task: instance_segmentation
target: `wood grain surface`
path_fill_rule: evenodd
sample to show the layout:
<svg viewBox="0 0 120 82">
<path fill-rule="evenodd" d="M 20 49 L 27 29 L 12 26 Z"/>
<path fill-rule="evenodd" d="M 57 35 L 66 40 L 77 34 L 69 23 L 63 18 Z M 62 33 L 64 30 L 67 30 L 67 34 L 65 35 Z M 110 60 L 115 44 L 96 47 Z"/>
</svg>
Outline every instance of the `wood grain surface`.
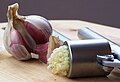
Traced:
<svg viewBox="0 0 120 82">
<path fill-rule="evenodd" d="M 3 45 L 3 36 L 4 30 L 1 29 L 2 28 L 6 27 L 6 23 L 0 23 L 0 78 L 0 82 L 82 82 L 86 81 L 91 82 L 89 81 L 94 82 L 99 81 L 110 82 L 110 80 L 106 77 L 96 77 L 78 78 L 70 79 L 66 77 L 63 77 L 51 74 L 49 70 L 47 70 L 47 65 L 40 62 L 40 61 L 33 59 L 26 61 L 19 61 L 17 60 L 8 53 L 7 52 L 4 48 Z M 72 39 L 73 40 L 78 40 L 77 33 L 77 29 L 84 27 L 89 27 L 95 31 L 101 34 L 110 39 L 118 44 L 120 44 L 120 36 L 119 38 L 120 33 L 120 29 L 115 28 L 107 26 L 101 25 L 96 24 L 83 21 L 77 20 L 50 20 L 50 22 L 53 28 L 54 29 L 58 31 L 64 35 Z"/>
</svg>

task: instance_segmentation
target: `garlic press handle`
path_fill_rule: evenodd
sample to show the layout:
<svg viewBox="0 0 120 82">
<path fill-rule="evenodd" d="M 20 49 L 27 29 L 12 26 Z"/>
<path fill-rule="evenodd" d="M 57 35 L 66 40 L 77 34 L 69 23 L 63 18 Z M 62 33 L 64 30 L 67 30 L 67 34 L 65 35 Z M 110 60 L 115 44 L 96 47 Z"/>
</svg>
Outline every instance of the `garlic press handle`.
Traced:
<svg viewBox="0 0 120 82">
<path fill-rule="evenodd" d="M 115 58 L 119 60 L 120 62 L 120 46 L 111 41 L 105 37 L 99 34 L 87 27 L 85 27 L 78 30 L 78 37 L 84 39 L 104 39 L 108 40 L 112 50 L 112 52 Z"/>
<path fill-rule="evenodd" d="M 102 56 L 104 55 L 100 56 L 102 55 L 97 55 L 97 62 L 101 65 L 107 67 L 116 67 L 120 68 L 120 60 L 116 59 L 115 60 L 113 55 L 106 55 Z"/>
<path fill-rule="evenodd" d="M 104 66 L 111 67 L 116 67 L 120 68 L 120 61 L 118 59 L 114 59 L 114 61 L 104 61 L 102 62 Z"/>
</svg>

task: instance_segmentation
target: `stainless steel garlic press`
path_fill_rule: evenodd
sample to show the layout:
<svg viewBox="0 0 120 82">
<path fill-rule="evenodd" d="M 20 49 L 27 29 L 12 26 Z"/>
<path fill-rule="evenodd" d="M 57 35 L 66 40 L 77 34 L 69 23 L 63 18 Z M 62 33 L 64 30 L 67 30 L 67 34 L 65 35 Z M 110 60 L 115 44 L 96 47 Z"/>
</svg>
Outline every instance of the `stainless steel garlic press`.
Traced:
<svg viewBox="0 0 120 82">
<path fill-rule="evenodd" d="M 78 37 L 83 39 L 85 40 L 80 40 L 74 41 L 70 39 L 58 32 L 54 30 L 53 31 L 53 35 L 59 38 L 63 44 L 63 45 L 67 45 L 70 53 L 69 55 L 70 57 L 70 66 L 69 71 L 67 77 L 71 78 L 76 77 L 82 77 L 99 76 L 105 76 L 109 74 L 110 72 L 109 68 L 110 69 L 116 67 L 120 67 L 120 46 L 119 46 L 111 41 L 109 40 L 97 33 L 88 28 L 82 28 L 78 30 Z M 103 69 L 103 68 L 107 68 L 108 69 Z"/>
</svg>

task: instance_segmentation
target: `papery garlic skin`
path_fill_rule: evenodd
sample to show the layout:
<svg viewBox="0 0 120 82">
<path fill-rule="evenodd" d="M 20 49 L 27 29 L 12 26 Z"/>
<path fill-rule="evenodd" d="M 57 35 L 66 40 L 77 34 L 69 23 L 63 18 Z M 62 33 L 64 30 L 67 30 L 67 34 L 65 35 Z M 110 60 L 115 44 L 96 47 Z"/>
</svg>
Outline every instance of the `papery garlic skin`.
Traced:
<svg viewBox="0 0 120 82">
<path fill-rule="evenodd" d="M 64 45 L 62 46 L 61 46 L 58 48 L 54 49 L 52 54 L 51 55 L 48 59 L 48 67 L 47 68 L 54 74 L 62 76 L 66 76 L 68 74 L 70 61 L 69 56 L 69 54 L 68 47 Z"/>
<path fill-rule="evenodd" d="M 4 44 L 7 51 L 13 55 L 13 56 L 19 60 L 27 60 L 31 58 L 31 53 L 35 53 L 35 54 L 39 55 L 39 59 L 43 62 L 47 63 L 47 51 L 49 38 L 52 33 L 52 28 L 50 24 L 47 19 L 46 19 L 43 17 L 37 15 L 23 16 L 18 15 L 17 11 L 18 11 L 19 6 L 18 3 L 16 3 L 14 4 L 9 6 L 8 9 L 7 15 L 8 19 L 8 26 L 5 30 L 4 35 Z"/>
<path fill-rule="evenodd" d="M 49 21 L 44 18 L 40 16 L 34 15 L 29 15 L 31 16 L 26 16 L 25 19 L 25 24 L 27 31 L 33 38 L 36 42 L 38 44 L 40 44 L 45 43 L 49 41 L 49 38 L 52 32 L 52 28 L 49 22 L 47 22 Z M 32 28 L 27 28 L 30 27 Z M 39 35 L 42 34 L 44 35 Z M 35 33 L 37 34 L 34 34 Z M 40 37 L 42 38 L 39 38 Z"/>
<path fill-rule="evenodd" d="M 59 38 L 52 35 L 51 35 L 49 39 L 49 43 L 48 48 L 47 58 L 49 58 L 51 54 L 54 49 L 59 47 L 63 44 L 62 43 L 59 39 Z"/>
</svg>

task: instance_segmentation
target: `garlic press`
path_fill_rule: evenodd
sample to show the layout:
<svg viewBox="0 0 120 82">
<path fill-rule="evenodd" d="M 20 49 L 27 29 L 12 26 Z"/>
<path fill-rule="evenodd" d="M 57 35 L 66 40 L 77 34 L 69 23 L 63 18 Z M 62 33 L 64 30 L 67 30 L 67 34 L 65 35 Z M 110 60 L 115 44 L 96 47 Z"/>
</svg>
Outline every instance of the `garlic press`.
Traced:
<svg viewBox="0 0 120 82">
<path fill-rule="evenodd" d="M 109 71 L 104 71 L 101 67 L 105 66 L 110 67 L 108 66 L 113 67 L 114 67 L 114 64 L 111 63 L 115 63 L 115 62 L 119 56 L 120 55 L 115 55 L 115 54 L 113 55 L 113 49 L 117 48 L 115 47 L 117 46 L 112 43 L 107 40 L 103 38 L 96 38 L 98 39 L 90 38 L 84 38 L 89 36 L 85 33 L 89 33 L 90 32 L 86 32 L 82 29 L 83 30 L 79 30 L 78 35 L 78 36 L 83 38 L 87 40 L 78 40 L 74 41 L 68 38 L 62 34 L 54 30 L 53 31 L 53 35 L 59 38 L 62 43 L 63 41 L 63 45 L 64 45 L 68 46 L 70 61 L 70 65 L 67 77 L 71 78 L 76 77 L 83 77 L 100 76 L 105 76 L 111 72 Z M 111 43 L 115 48 L 111 49 Z M 118 62 L 118 60 L 116 64 L 120 63 Z M 115 50 L 114 50 L 115 53 L 117 51 Z M 116 47 L 120 48 L 119 47 L 119 46 Z M 117 53 L 119 52 L 118 50 Z M 117 64 L 116 66 L 118 66 Z"/>
</svg>

